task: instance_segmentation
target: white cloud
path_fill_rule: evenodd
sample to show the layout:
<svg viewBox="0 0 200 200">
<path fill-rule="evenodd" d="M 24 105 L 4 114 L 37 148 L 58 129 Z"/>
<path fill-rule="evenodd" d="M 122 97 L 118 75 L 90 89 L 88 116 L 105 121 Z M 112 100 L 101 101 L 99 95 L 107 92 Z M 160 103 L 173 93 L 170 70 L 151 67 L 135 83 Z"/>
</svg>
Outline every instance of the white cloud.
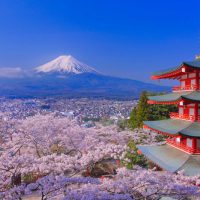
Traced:
<svg viewBox="0 0 200 200">
<path fill-rule="evenodd" d="M 0 77 L 6 77 L 10 78 L 17 77 L 22 77 L 24 75 L 24 71 L 20 68 L 0 68 Z"/>
</svg>

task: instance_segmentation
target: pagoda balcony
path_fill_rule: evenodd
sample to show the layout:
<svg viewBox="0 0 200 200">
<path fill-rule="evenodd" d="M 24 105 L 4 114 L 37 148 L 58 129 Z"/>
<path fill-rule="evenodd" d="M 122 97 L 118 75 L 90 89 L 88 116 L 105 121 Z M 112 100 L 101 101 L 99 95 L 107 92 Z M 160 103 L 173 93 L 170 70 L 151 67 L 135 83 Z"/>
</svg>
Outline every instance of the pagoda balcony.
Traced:
<svg viewBox="0 0 200 200">
<path fill-rule="evenodd" d="M 191 121 L 195 121 L 195 116 L 194 115 L 182 114 L 182 115 L 178 113 L 172 112 L 170 114 L 170 118 L 173 119 L 181 119 Z M 197 121 L 200 121 L 200 117 L 199 115 Z"/>
<path fill-rule="evenodd" d="M 198 149 L 186 146 L 186 144 L 176 142 L 176 141 L 169 139 L 168 140 L 167 138 L 166 143 L 172 146 L 188 153 L 193 154 L 200 154 L 200 149 Z"/>
<path fill-rule="evenodd" d="M 194 91 L 198 89 L 198 86 L 194 84 L 195 85 L 187 85 L 183 87 L 184 86 L 176 86 L 172 87 L 173 92 L 184 91 Z"/>
</svg>

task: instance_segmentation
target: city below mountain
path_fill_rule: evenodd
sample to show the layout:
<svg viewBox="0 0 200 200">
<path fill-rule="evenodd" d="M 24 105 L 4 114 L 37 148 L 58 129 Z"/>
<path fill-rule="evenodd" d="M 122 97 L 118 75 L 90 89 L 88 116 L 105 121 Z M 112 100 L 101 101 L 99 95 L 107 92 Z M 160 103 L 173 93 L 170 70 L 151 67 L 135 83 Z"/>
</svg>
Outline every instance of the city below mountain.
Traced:
<svg viewBox="0 0 200 200">
<path fill-rule="evenodd" d="M 129 99 L 138 98 L 140 94 L 143 90 L 154 92 L 169 91 L 170 88 L 165 86 L 160 86 L 152 84 L 134 80 L 124 78 L 120 78 L 108 76 L 102 74 L 93 68 L 79 61 L 70 55 L 66 56 L 64 55 L 57 58 L 45 64 L 35 68 L 31 70 L 24 70 L 20 68 L 0 68 L 0 96 L 13 97 L 19 98 L 46 97 L 52 96 L 74 98 L 79 98 L 83 97 L 92 98 L 100 98 L 123 99 Z"/>
</svg>

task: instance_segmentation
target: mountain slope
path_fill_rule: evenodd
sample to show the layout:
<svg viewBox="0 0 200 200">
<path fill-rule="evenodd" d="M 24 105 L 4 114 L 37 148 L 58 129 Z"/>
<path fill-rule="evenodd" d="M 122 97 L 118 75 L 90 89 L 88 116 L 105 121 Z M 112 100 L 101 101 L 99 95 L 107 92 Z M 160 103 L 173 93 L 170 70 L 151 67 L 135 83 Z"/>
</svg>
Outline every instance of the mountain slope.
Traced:
<svg viewBox="0 0 200 200">
<path fill-rule="evenodd" d="M 138 98 L 140 94 L 143 90 L 154 92 L 168 91 L 171 89 L 168 87 L 160 86 L 152 84 L 142 82 L 134 80 L 105 76 L 99 74 L 83 73 L 69 76 L 65 78 L 59 78 L 53 75 L 37 77 L 26 78 L 20 79 L 10 79 L 10 81 L 7 79 L 0 79 L 0 95 L 12 97 L 44 97 L 51 96 L 68 97 L 72 98 L 77 97 L 77 98 L 84 97 L 107 98 L 116 99 L 129 99 Z"/>
</svg>

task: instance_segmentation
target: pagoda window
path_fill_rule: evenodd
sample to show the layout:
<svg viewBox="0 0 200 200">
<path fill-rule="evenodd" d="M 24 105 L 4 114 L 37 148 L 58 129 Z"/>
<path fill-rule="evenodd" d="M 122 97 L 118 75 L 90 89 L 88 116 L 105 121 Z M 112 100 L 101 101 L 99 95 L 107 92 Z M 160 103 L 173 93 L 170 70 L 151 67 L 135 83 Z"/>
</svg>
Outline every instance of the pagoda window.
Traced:
<svg viewBox="0 0 200 200">
<path fill-rule="evenodd" d="M 184 88 L 185 86 L 185 81 L 181 81 L 181 88 Z"/>
<path fill-rule="evenodd" d="M 197 149 L 200 149 L 200 139 L 196 139 L 196 145 Z"/>
<path fill-rule="evenodd" d="M 183 115 L 183 107 L 179 107 L 179 114 L 180 116 Z"/>
<path fill-rule="evenodd" d="M 190 73 L 189 76 L 189 78 L 193 78 L 196 77 L 196 73 Z"/>
<path fill-rule="evenodd" d="M 192 115 L 193 117 L 194 113 L 194 108 L 190 108 L 189 111 L 189 115 Z"/>
<path fill-rule="evenodd" d="M 191 79 L 191 86 L 194 85 L 196 85 L 196 80 L 195 79 Z"/>
<path fill-rule="evenodd" d="M 187 147 L 193 148 L 192 147 L 192 139 L 188 138 L 187 137 L 186 145 L 187 143 Z"/>
<path fill-rule="evenodd" d="M 187 74 L 184 75 L 180 78 L 185 79 L 187 78 Z"/>
<path fill-rule="evenodd" d="M 196 105 L 193 103 L 192 104 L 188 104 L 188 106 L 193 107 Z"/>
</svg>

